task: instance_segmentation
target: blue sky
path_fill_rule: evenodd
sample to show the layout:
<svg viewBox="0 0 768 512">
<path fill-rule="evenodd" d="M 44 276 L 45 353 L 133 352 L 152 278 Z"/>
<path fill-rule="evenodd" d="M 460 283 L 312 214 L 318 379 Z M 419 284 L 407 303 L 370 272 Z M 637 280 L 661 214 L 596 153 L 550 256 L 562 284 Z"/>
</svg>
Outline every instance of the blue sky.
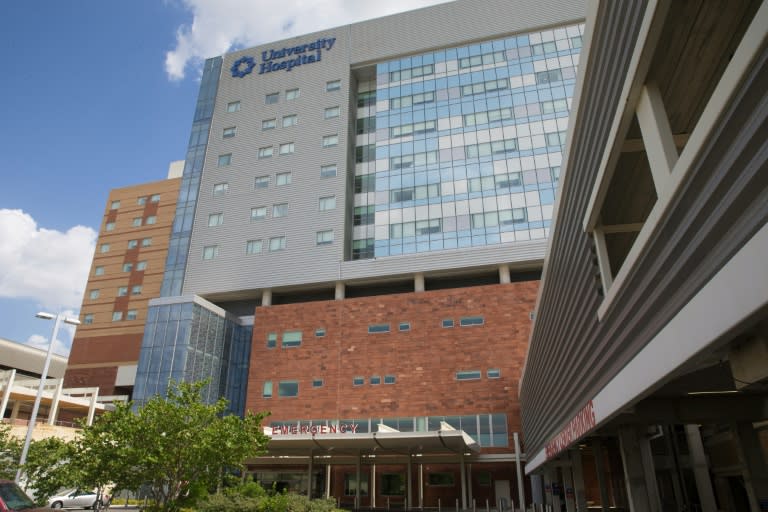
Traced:
<svg viewBox="0 0 768 512">
<path fill-rule="evenodd" d="M 126 1 L 84 0 L 28 0 L 0 2 L 0 249 L 0 338 L 45 347 L 53 324 L 33 317 L 39 310 L 77 315 L 109 189 L 165 178 L 169 162 L 184 157 L 198 86 L 199 69 L 202 59 L 240 48 L 441 2 L 441 0 L 284 0 L 280 5 L 262 0 L 136 0 Z M 68 353 L 73 330 L 62 329 L 54 349 L 61 354 Z"/>
</svg>

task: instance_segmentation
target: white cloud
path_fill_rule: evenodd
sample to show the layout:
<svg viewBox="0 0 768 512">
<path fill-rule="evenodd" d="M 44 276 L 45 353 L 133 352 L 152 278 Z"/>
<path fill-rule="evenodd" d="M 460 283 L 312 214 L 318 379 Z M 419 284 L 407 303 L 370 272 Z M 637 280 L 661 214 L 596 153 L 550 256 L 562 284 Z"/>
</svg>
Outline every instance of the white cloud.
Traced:
<svg viewBox="0 0 768 512">
<path fill-rule="evenodd" d="M 76 326 L 60 321 L 59 327 L 53 349 L 53 353 L 65 356 L 69 355 L 76 328 Z M 53 320 L 49 320 L 48 323 L 49 332 L 47 336 L 38 334 L 33 334 L 26 340 L 25 344 L 38 349 L 48 351 L 49 341 L 54 327 Z M 72 318 L 78 318 L 77 312 L 70 309 L 60 311 L 61 316 Z"/>
<path fill-rule="evenodd" d="M 355 22 L 444 2 L 445 0 L 389 0 L 385 2 L 370 0 L 284 0 L 278 3 L 262 0 L 180 0 L 184 8 L 190 10 L 193 17 L 191 24 L 181 26 L 177 29 L 175 49 L 166 53 L 165 67 L 169 78 L 175 80 L 183 79 L 188 66 L 199 66 L 204 59 L 220 55 L 234 49 L 245 48 L 267 42 L 344 25 Z"/>
<path fill-rule="evenodd" d="M 0 297 L 34 299 L 43 308 L 55 313 L 65 308 L 79 310 L 92 259 L 97 233 L 89 227 L 75 226 L 64 232 L 39 227 L 30 215 L 20 210 L 0 209 Z"/>
</svg>

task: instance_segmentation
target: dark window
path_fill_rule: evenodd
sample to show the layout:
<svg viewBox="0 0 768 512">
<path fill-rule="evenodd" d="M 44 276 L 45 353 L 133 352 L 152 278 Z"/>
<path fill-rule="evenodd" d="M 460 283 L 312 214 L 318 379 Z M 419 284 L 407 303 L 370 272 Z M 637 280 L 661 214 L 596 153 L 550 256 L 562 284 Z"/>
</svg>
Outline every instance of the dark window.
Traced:
<svg viewBox="0 0 768 512">
<path fill-rule="evenodd" d="M 374 224 L 375 218 L 375 205 L 365 206 L 355 207 L 354 210 L 353 225 L 357 226 L 361 225 L 365 225 Z"/>
<path fill-rule="evenodd" d="M 392 474 L 385 473 L 381 475 L 381 494 L 385 496 L 401 496 L 405 494 L 405 478 L 402 473 Z"/>
</svg>

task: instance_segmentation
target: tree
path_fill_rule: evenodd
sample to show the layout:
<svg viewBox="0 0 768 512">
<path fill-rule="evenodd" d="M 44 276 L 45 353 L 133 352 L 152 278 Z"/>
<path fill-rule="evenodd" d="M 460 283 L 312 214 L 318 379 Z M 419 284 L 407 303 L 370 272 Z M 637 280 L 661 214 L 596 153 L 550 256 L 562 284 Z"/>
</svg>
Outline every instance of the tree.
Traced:
<svg viewBox="0 0 768 512">
<path fill-rule="evenodd" d="M 0 422 L 0 479 L 14 479 L 18 468 L 18 462 L 20 458 L 22 445 L 20 440 L 11 434 L 11 426 Z"/>
<path fill-rule="evenodd" d="M 77 485 L 79 476 L 76 471 L 76 466 L 71 464 L 74 454 L 74 444 L 55 437 L 49 437 L 31 442 L 23 470 L 25 477 L 25 489 L 34 491 L 36 501 L 40 504 L 44 504 L 50 496 L 55 494 L 64 487 L 73 487 Z"/>
</svg>

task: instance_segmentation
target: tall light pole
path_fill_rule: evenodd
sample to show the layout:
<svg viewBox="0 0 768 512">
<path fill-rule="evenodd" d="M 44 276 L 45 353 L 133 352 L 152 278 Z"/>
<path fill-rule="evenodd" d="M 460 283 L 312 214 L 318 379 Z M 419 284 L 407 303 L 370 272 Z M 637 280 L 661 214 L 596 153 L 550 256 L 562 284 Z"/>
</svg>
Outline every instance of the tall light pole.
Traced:
<svg viewBox="0 0 768 512">
<path fill-rule="evenodd" d="M 50 313 L 42 312 L 38 312 L 35 317 L 48 320 L 54 320 L 54 325 L 38 387 L 37 393 L 29 421 L 26 437 L 19 462 L 19 468 L 16 475 L 15 481 L 19 484 L 22 472 L 21 466 L 26 462 L 27 456 L 32 437 L 41 400 L 53 352 L 54 343 L 56 338 L 61 321 L 68 324 L 75 325 L 79 325 L 80 321 L 76 319 L 63 316 L 61 313 L 54 315 Z"/>
</svg>

